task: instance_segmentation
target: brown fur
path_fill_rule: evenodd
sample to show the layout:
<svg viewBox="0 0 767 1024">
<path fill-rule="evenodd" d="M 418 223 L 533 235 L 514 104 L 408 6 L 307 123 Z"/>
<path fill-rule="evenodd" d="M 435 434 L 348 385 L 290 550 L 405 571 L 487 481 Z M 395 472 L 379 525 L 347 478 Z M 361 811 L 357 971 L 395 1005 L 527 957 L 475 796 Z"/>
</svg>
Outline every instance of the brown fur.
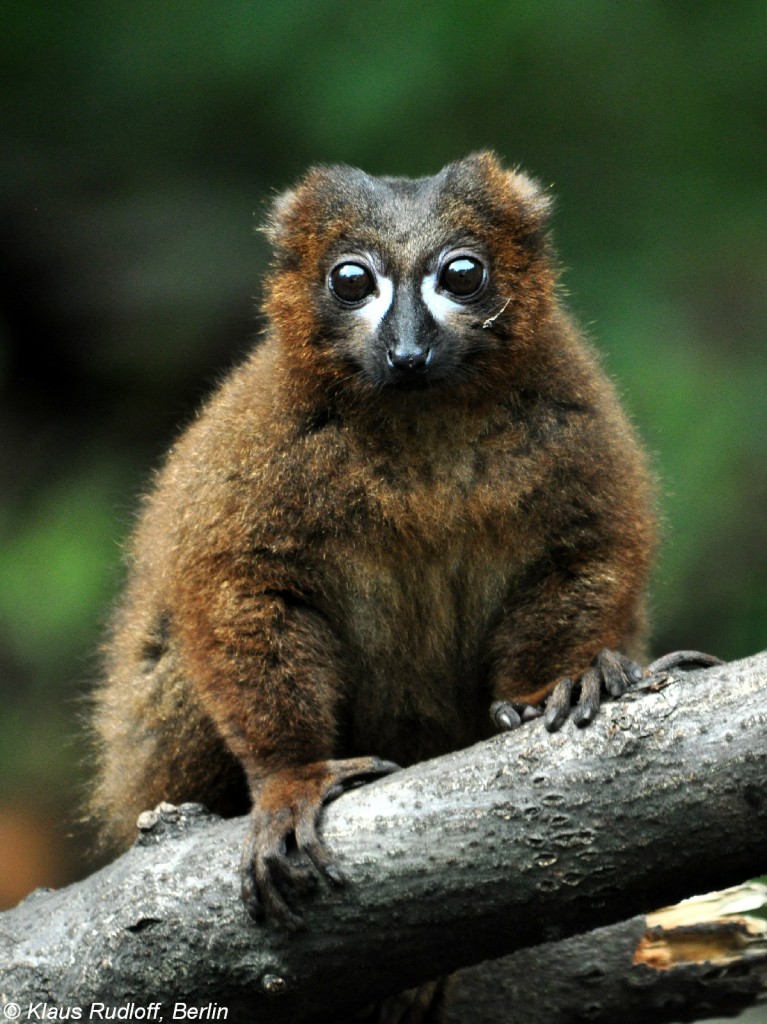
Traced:
<svg viewBox="0 0 767 1024">
<path fill-rule="evenodd" d="M 123 845 L 132 839 L 137 813 L 161 801 L 197 800 L 224 814 L 246 810 L 252 793 L 258 825 L 285 811 L 285 835 L 300 822 L 302 800 L 317 809 L 338 776 L 331 759 L 378 755 L 404 765 L 470 744 L 493 731 L 487 709 L 492 699 L 541 702 L 561 676 L 580 676 L 604 646 L 637 656 L 641 647 L 644 589 L 654 541 L 651 487 L 642 453 L 597 359 L 561 309 L 545 227 L 548 198 L 523 174 L 506 172 L 489 153 L 447 167 L 435 180 L 435 212 L 410 226 L 413 238 L 441 229 L 484 240 L 497 290 L 492 328 L 472 333 L 471 370 L 425 393 L 372 387 L 354 367 L 355 336 L 324 337 L 321 298 L 329 251 L 349 244 L 377 246 L 415 275 L 418 257 L 411 235 L 384 226 L 361 172 L 319 167 L 276 203 L 268 233 L 278 253 L 265 298 L 270 330 L 249 358 L 234 371 L 174 447 L 147 500 L 131 549 L 129 584 L 108 645 L 108 675 L 96 699 L 102 765 L 92 807 L 109 835 Z M 405 199 L 392 200 L 391 224 L 397 225 Z"/>
</svg>

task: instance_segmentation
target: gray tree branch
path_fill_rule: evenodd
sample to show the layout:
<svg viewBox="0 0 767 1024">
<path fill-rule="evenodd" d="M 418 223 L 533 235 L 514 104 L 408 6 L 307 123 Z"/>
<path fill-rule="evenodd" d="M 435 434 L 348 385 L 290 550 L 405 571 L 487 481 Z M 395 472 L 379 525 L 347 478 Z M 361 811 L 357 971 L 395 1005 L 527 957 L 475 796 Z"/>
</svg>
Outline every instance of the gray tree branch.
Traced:
<svg viewBox="0 0 767 1024">
<path fill-rule="evenodd" d="M 767 887 L 751 883 L 655 913 L 601 928 L 554 943 L 528 948 L 505 957 L 460 970 L 454 979 L 453 996 L 448 1008 L 447 1024 L 559 1024 L 587 1021 L 591 1024 L 671 1024 L 734 1015 L 745 1008 L 758 1006 L 767 1015 L 767 920 L 747 914 L 753 910 L 763 912 L 767 902 Z"/>
<path fill-rule="evenodd" d="M 722 888 L 764 872 L 767 863 L 767 659 L 767 653 L 724 666 L 675 676 L 665 685 L 609 703 L 589 729 L 566 728 L 552 737 L 536 722 L 463 751 L 418 765 L 346 795 L 327 808 L 323 831 L 349 881 L 343 889 L 321 884 L 301 902 L 307 929 L 293 936 L 250 924 L 240 908 L 236 868 L 246 823 L 213 819 L 192 805 L 145 820 L 140 842 L 110 866 L 65 890 L 35 894 L 0 918 L 0 1001 L 89 1008 L 94 1005 L 146 1007 L 157 1000 L 169 1020 L 175 1003 L 229 1010 L 228 1019 L 288 1022 L 334 1020 L 363 1003 L 470 964 L 607 925 L 696 893 Z"/>
</svg>

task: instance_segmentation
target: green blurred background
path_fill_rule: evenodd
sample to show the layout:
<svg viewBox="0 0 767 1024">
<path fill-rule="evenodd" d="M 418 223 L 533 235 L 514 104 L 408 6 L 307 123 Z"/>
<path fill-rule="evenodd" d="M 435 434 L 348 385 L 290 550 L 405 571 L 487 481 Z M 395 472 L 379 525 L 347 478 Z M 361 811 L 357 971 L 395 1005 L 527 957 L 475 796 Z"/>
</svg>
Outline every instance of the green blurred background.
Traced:
<svg viewBox="0 0 767 1024">
<path fill-rule="evenodd" d="M 666 541 L 654 588 L 655 650 L 693 646 L 734 659 L 767 647 L 767 358 L 765 344 L 767 317 L 767 5 L 761 0 L 543 0 L 397 3 L 356 0 L 78 1 L 77 5 L 29 1 L 0 4 L 0 388 L 0 879 L 0 905 L 9 905 L 33 885 L 58 885 L 87 870 L 76 806 L 84 781 L 83 698 L 96 675 L 98 638 L 120 579 L 121 544 L 130 527 L 138 494 L 172 437 L 224 370 L 245 351 L 257 329 L 258 283 L 268 255 L 254 230 L 269 198 L 315 161 L 345 161 L 377 173 L 425 175 L 473 149 L 489 146 L 552 186 L 559 199 L 554 230 L 572 306 L 601 349 L 653 454 L 663 485 Z"/>
</svg>

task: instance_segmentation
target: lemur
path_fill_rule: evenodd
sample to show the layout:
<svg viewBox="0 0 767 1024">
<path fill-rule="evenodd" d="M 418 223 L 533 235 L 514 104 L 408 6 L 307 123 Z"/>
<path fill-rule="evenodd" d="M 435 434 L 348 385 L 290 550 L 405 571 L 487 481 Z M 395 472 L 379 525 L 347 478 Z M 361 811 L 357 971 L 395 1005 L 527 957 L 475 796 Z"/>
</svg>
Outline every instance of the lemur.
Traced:
<svg viewBox="0 0 767 1024">
<path fill-rule="evenodd" d="M 323 805 L 346 787 L 478 741 L 542 713 L 547 729 L 593 720 L 603 691 L 618 696 L 643 673 L 646 585 L 656 543 L 655 488 L 642 449 L 595 354 L 563 308 L 548 230 L 550 195 L 527 176 L 481 151 L 422 179 L 375 177 L 347 166 L 317 166 L 273 203 L 266 231 L 275 253 L 265 290 L 266 333 L 179 438 L 146 499 L 131 546 L 128 584 L 106 647 L 106 678 L 95 699 L 100 768 L 92 808 L 110 838 L 127 845 L 140 811 L 161 801 L 199 801 L 223 815 L 249 812 L 251 825 L 242 860 L 242 891 L 249 912 L 293 929 L 301 924 L 293 883 L 310 863 L 332 882 L 342 875 L 316 830 Z"/>
</svg>

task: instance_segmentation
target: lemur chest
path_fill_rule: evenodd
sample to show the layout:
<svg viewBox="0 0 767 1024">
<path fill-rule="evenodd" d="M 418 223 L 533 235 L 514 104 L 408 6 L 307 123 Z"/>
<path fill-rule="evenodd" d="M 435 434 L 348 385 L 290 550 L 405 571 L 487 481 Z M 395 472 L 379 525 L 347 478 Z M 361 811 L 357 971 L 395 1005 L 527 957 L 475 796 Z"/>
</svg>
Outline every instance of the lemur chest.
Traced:
<svg viewBox="0 0 767 1024">
<path fill-rule="evenodd" d="M 495 543 L 477 543 L 476 531 L 467 528 L 465 536 L 443 538 L 443 546 L 419 543 L 419 537 L 393 538 L 390 546 L 373 549 L 364 544 L 348 550 L 348 560 L 340 572 L 338 596 L 344 633 L 368 661 L 413 672 L 455 674 L 474 653 L 499 612 L 513 572 L 508 559 Z"/>
<path fill-rule="evenodd" d="M 371 750 L 405 764 L 471 743 L 487 733 L 489 637 L 502 614 L 503 604 L 521 564 L 514 540 L 513 514 L 464 467 L 462 472 L 373 486 L 371 519 L 337 551 L 332 571 L 333 611 L 349 658 L 350 680 L 348 707 L 352 751 Z"/>
<path fill-rule="evenodd" d="M 478 648 L 499 611 L 510 584 L 529 556 L 534 533 L 525 507 L 537 477 L 506 437 L 506 443 L 434 443 L 392 444 L 392 450 L 337 460 L 338 472 L 333 474 L 337 529 L 324 552 L 330 594 L 341 630 L 367 661 L 386 668 L 390 676 L 396 667 L 444 676 L 462 671 L 467 659 L 475 661 Z"/>
</svg>

